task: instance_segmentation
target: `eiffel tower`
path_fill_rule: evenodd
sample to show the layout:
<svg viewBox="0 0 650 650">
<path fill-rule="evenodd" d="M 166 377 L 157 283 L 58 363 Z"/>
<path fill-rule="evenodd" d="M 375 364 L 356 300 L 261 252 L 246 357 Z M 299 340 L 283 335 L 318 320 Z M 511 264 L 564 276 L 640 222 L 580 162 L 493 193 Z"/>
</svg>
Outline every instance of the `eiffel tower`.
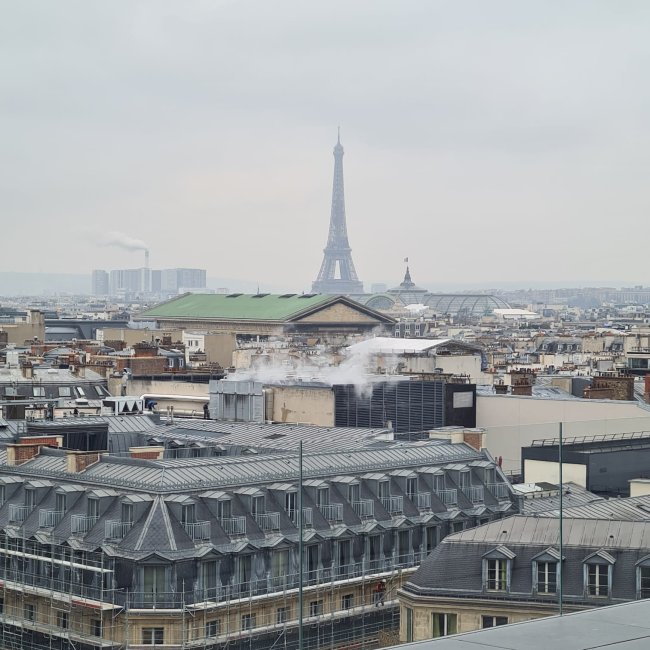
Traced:
<svg viewBox="0 0 650 650">
<path fill-rule="evenodd" d="M 312 291 L 316 293 L 339 294 L 364 293 L 363 283 L 358 279 L 352 259 L 347 233 L 344 196 L 343 163 L 344 150 L 340 142 L 340 128 L 337 143 L 333 151 L 335 162 L 331 213 L 328 239 L 322 264 L 317 278 L 312 285 Z"/>
</svg>

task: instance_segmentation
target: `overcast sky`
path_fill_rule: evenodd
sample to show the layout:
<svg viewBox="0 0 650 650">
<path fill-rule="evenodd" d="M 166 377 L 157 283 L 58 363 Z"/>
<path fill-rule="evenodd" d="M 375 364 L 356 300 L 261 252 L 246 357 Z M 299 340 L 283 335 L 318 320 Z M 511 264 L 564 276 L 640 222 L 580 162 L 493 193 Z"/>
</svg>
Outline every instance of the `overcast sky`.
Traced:
<svg viewBox="0 0 650 650">
<path fill-rule="evenodd" d="M 142 254 L 99 245 L 104 231 L 121 231 L 150 245 L 152 267 L 189 266 L 208 268 L 208 275 L 245 279 L 275 288 L 305 290 L 317 275 L 327 237 L 336 128 L 341 124 L 349 237 L 359 278 L 366 282 L 399 283 L 407 255 L 416 281 L 427 284 L 596 283 L 614 278 L 633 283 L 648 282 L 650 213 L 650 3 L 646 0 L 453 0 L 235 1 L 0 0 L 0 271 L 88 272 L 92 269 L 142 266 Z"/>
</svg>

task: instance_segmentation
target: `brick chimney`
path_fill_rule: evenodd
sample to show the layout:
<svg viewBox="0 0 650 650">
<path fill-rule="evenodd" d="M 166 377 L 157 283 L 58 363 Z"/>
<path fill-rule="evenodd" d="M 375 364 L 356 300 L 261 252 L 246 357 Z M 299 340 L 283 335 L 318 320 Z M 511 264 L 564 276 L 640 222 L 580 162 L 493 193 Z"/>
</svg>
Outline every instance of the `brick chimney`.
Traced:
<svg viewBox="0 0 650 650">
<path fill-rule="evenodd" d="M 69 450 L 66 453 L 66 472 L 71 473 L 78 473 L 84 471 L 89 466 L 99 461 L 100 453 L 98 452 L 75 451 Z"/>
<path fill-rule="evenodd" d="M 129 447 L 129 453 L 132 458 L 136 458 L 150 460 L 162 460 L 165 448 L 162 446 L 145 446 L 141 447 Z"/>
<path fill-rule="evenodd" d="M 20 465 L 39 455 L 40 451 L 42 447 L 60 447 L 62 443 L 62 437 L 58 436 L 44 436 L 42 437 L 26 437 L 19 439 L 17 443 L 11 443 L 6 445 L 7 457 L 7 465 Z"/>
</svg>

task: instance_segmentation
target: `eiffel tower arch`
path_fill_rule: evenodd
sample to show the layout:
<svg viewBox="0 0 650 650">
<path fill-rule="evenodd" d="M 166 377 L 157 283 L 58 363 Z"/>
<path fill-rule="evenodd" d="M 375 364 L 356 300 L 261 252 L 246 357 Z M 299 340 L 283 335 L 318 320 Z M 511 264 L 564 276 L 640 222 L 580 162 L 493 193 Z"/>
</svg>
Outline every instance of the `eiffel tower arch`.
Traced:
<svg viewBox="0 0 650 650">
<path fill-rule="evenodd" d="M 343 160 L 344 150 L 340 142 L 340 130 L 337 143 L 333 151 L 335 161 L 331 212 L 328 241 L 324 251 L 324 256 L 317 279 L 312 283 L 312 292 L 317 293 L 346 294 L 364 292 L 363 283 L 358 279 L 352 258 L 347 232 L 344 193 L 343 168 Z"/>
</svg>

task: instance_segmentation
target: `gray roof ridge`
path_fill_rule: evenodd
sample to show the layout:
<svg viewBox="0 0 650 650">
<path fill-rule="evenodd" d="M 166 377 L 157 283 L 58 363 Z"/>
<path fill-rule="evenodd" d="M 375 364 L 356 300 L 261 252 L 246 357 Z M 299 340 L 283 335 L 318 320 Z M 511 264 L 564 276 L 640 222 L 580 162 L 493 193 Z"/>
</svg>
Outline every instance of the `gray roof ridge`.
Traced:
<svg viewBox="0 0 650 650">
<path fill-rule="evenodd" d="M 168 510 L 167 506 L 162 497 L 159 497 L 161 501 L 161 509 L 163 520 L 170 544 L 170 548 L 174 551 L 178 550 L 175 537 L 173 532 Z"/>
<path fill-rule="evenodd" d="M 135 545 L 134 550 L 142 550 L 142 546 L 150 525 L 155 513 L 156 509 L 161 506 L 162 497 L 160 495 L 156 496 L 145 521 L 137 541 Z"/>
</svg>

